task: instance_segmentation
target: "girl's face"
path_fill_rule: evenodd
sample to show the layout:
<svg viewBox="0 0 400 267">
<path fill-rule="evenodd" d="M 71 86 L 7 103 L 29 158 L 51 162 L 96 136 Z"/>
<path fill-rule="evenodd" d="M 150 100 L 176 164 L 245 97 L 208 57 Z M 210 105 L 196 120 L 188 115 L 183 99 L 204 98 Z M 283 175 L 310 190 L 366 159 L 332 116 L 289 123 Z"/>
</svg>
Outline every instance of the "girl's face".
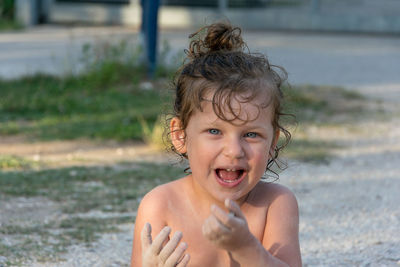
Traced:
<svg viewBox="0 0 400 267">
<path fill-rule="evenodd" d="M 250 191 L 257 184 L 264 173 L 270 156 L 276 144 L 280 131 L 274 131 L 272 124 L 273 112 L 271 105 L 265 108 L 258 108 L 263 102 L 255 100 L 245 104 L 234 100 L 231 105 L 234 110 L 239 113 L 239 119 L 229 122 L 222 120 L 214 113 L 211 101 L 204 101 L 202 105 L 203 111 L 196 110 L 189 120 L 185 133 L 185 138 L 181 138 L 183 133 L 178 138 L 179 132 L 173 133 L 173 141 L 175 146 L 180 153 L 187 153 L 195 188 L 208 195 L 218 202 L 222 202 L 227 198 L 238 200 L 245 198 Z M 175 117 L 171 123 L 171 127 L 177 129 L 180 121 Z M 234 118 L 227 108 L 224 113 L 227 118 Z M 210 95 L 205 99 L 212 99 Z"/>
</svg>

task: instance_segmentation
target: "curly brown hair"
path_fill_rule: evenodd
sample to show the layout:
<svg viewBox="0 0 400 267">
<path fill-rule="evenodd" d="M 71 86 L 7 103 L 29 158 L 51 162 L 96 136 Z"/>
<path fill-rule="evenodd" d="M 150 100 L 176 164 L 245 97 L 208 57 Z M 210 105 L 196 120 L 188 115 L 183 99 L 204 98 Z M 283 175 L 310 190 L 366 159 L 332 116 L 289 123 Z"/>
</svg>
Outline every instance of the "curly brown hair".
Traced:
<svg viewBox="0 0 400 267">
<path fill-rule="evenodd" d="M 181 123 L 181 130 L 185 130 L 191 116 L 195 110 L 202 110 L 202 103 L 206 94 L 212 92 L 212 103 L 214 111 L 221 120 L 231 122 L 240 118 L 238 112 L 231 107 L 232 99 L 238 101 L 237 95 L 240 95 L 240 103 L 247 103 L 261 96 L 267 98 L 262 108 L 272 105 L 274 113 L 272 124 L 275 130 L 279 129 L 284 136 L 284 141 L 276 146 L 274 155 L 270 157 L 266 171 L 271 171 L 271 167 L 276 161 L 280 150 L 287 145 L 291 137 L 290 132 L 281 125 L 280 118 L 283 114 L 282 109 L 283 94 L 281 88 L 282 83 L 287 79 L 287 73 L 282 67 L 270 64 L 265 55 L 250 52 L 246 44 L 241 37 L 241 29 L 228 24 L 219 22 L 202 28 L 189 36 L 191 40 L 189 47 L 185 52 L 187 56 L 182 66 L 178 71 L 174 79 L 175 99 L 172 116 L 178 118 Z M 183 157 L 187 158 L 186 154 L 180 154 L 172 144 L 171 150 Z M 233 117 L 227 118 L 224 112 L 226 108 Z"/>
</svg>

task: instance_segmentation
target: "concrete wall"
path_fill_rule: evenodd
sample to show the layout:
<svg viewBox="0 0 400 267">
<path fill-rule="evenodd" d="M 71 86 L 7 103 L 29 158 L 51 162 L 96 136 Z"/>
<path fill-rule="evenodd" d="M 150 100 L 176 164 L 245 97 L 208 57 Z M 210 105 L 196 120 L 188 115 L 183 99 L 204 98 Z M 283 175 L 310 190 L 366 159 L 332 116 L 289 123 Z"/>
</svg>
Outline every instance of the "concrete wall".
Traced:
<svg viewBox="0 0 400 267">
<path fill-rule="evenodd" d="M 135 26 L 140 25 L 141 15 L 141 9 L 138 0 L 131 0 L 130 4 L 112 4 L 90 3 L 66 3 L 53 1 L 50 7 L 49 23 L 77 23 L 100 24 L 112 24 L 131 25 Z"/>
<path fill-rule="evenodd" d="M 233 23 L 247 29 L 297 30 L 365 32 L 400 34 L 400 1 L 382 0 L 382 5 L 376 6 L 376 2 L 369 0 L 355 1 L 324 1 L 317 9 L 311 5 L 307 5 L 287 7 L 278 7 L 227 9 L 223 15 L 219 13 L 217 8 L 196 8 L 161 6 L 159 16 L 159 25 L 163 28 L 179 28 L 198 27 L 222 18 L 227 18 Z M 105 24 L 119 24 L 140 27 L 141 9 L 138 0 L 131 0 L 130 4 L 121 4 L 66 3 L 58 2 L 54 0 L 40 0 L 46 1 L 48 9 L 48 22 L 53 23 L 72 23 Z M 25 2 L 25 5 L 16 5 L 20 10 L 18 18 L 23 17 L 26 25 L 35 24 L 35 19 L 27 9 L 35 7 L 34 0 L 17 0 L 17 3 Z"/>
</svg>

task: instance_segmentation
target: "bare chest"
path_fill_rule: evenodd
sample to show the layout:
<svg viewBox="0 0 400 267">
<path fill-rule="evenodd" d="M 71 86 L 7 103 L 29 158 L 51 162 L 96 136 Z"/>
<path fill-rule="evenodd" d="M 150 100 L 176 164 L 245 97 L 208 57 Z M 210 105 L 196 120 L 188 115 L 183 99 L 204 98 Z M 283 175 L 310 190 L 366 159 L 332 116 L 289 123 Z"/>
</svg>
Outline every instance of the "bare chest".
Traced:
<svg viewBox="0 0 400 267">
<path fill-rule="evenodd" d="M 188 266 L 193 267 L 205 267 L 203 266 L 212 267 L 240 266 L 238 265 L 232 265 L 230 259 L 228 252 L 217 247 L 203 236 L 200 224 L 187 223 L 189 224 L 178 226 L 183 233 L 183 241 L 187 243 L 188 245 L 187 253 L 190 254 L 191 259 Z"/>
<path fill-rule="evenodd" d="M 182 241 L 186 242 L 188 245 L 187 253 L 189 253 L 191 258 L 188 267 L 205 267 L 203 266 L 212 267 L 224 267 L 229 266 L 234 267 L 239 266 L 226 250 L 220 249 L 202 235 L 202 226 L 205 219 L 194 216 L 182 216 L 182 212 L 179 216 L 172 216 L 172 220 L 167 223 L 175 231 L 182 231 L 183 235 Z M 248 224 L 251 233 L 261 241 L 263 236 L 265 225 L 265 212 L 253 212 L 248 213 Z"/>
</svg>

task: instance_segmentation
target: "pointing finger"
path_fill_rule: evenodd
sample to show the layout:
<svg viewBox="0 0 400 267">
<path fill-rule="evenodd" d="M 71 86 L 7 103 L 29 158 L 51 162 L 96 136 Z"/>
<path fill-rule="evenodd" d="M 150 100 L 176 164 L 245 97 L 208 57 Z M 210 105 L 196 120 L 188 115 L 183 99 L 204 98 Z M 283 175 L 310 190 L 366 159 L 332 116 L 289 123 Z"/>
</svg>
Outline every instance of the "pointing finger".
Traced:
<svg viewBox="0 0 400 267">
<path fill-rule="evenodd" d="M 229 211 L 233 213 L 233 215 L 240 218 L 245 219 L 245 217 L 241 210 L 239 206 L 236 202 L 232 200 L 227 198 L 226 200 L 225 198 L 225 206 Z"/>
<path fill-rule="evenodd" d="M 216 205 L 212 205 L 211 208 L 211 212 L 214 217 L 222 224 L 226 227 L 227 226 L 229 226 L 229 220 L 231 219 L 228 213 Z"/>
<path fill-rule="evenodd" d="M 241 224 L 241 221 L 246 220 L 240 217 L 244 215 L 242 214 L 239 207 L 237 205 L 237 209 L 235 208 L 231 208 L 229 213 L 218 207 L 219 206 L 214 205 L 213 207 L 212 205 L 212 214 L 217 218 L 219 222 L 227 228 L 231 230 Z M 239 216 L 236 215 L 238 214 Z"/>
</svg>

